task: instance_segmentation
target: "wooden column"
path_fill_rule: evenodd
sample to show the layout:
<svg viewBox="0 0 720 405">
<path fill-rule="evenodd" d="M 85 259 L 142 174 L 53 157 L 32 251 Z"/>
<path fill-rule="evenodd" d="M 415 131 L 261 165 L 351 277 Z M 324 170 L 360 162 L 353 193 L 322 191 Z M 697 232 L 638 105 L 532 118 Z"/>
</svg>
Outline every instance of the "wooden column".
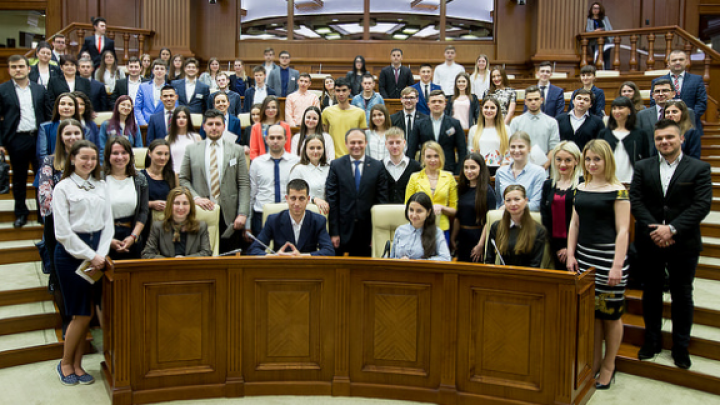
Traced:
<svg viewBox="0 0 720 405">
<path fill-rule="evenodd" d="M 537 3 L 536 28 L 534 35 L 536 53 L 531 59 L 537 63 L 545 60 L 576 63 L 580 61 L 578 54 L 579 44 L 577 44 L 576 35 L 584 31 L 586 22 L 587 8 L 584 1 L 570 0 L 544 0 Z"/>
<path fill-rule="evenodd" d="M 186 56 L 194 55 L 198 25 L 196 20 L 197 16 L 196 2 L 189 0 L 144 0 L 143 8 L 142 28 L 154 30 L 155 34 L 147 51 L 150 55 L 156 55 L 163 46 L 170 49 L 172 54 L 182 54 Z"/>
<path fill-rule="evenodd" d="M 287 28 L 286 26 L 287 34 L 287 40 L 294 40 L 294 0 L 287 0 Z"/>
</svg>

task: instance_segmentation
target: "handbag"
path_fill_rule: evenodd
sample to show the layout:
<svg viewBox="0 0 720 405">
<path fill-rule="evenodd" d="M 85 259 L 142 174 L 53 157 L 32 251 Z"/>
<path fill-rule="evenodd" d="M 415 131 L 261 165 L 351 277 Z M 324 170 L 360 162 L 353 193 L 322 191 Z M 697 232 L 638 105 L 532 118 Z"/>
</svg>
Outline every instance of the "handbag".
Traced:
<svg viewBox="0 0 720 405">
<path fill-rule="evenodd" d="M 0 151 L 0 194 L 5 194 L 9 193 L 10 189 L 9 182 L 9 175 L 10 167 L 6 160 L 5 153 Z"/>
<path fill-rule="evenodd" d="M 43 274 L 50 274 L 52 265 L 50 257 L 50 253 L 47 248 L 44 239 L 43 239 L 38 242 L 35 245 L 38 250 L 41 260 L 41 266 Z"/>
</svg>

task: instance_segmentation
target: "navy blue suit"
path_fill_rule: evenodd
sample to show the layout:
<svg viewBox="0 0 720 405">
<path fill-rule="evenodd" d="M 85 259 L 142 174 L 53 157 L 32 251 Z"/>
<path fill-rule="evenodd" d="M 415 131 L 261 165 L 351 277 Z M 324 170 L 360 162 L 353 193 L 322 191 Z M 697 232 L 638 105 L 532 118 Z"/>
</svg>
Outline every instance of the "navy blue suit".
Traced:
<svg viewBox="0 0 720 405">
<path fill-rule="evenodd" d="M 418 98 L 418 102 L 416 106 L 417 111 L 421 113 L 426 115 L 430 115 L 430 111 L 425 98 L 424 93 L 424 86 L 421 81 L 419 81 L 411 86 L 417 90 L 419 94 Z M 429 90 L 428 94 L 435 90 L 442 90 L 442 87 L 433 83 L 429 84 Z"/>
<path fill-rule="evenodd" d="M 291 217 L 288 209 L 281 212 L 268 216 L 265 225 L 257 238 L 267 246 L 271 240 L 274 244 L 273 248 L 277 251 L 288 242 L 292 244 L 302 253 L 308 253 L 313 256 L 334 256 L 335 252 L 330 238 L 326 229 L 326 221 L 325 217 L 307 210 L 303 220 L 298 241 L 295 240 Z M 264 248 L 258 242 L 254 242 L 248 249 L 248 255 L 266 255 Z"/>
<path fill-rule="evenodd" d="M 100 82 L 94 79 L 90 79 L 90 94 L 87 94 L 91 101 L 92 102 L 94 111 L 99 112 L 113 111 L 114 105 L 109 107 L 107 92 L 105 86 Z"/>
<path fill-rule="evenodd" d="M 675 98 L 684 101 L 688 108 L 692 109 L 695 113 L 695 126 L 701 129 L 701 118 L 707 108 L 707 95 L 704 82 L 701 76 L 685 72 L 680 94 L 676 94 Z M 669 73 L 652 81 L 652 90 L 657 80 L 662 79 L 668 79 L 674 82 L 674 80 Z M 655 101 L 651 97 L 651 106 L 655 105 Z"/>
<path fill-rule="evenodd" d="M 156 139 L 164 139 L 167 135 L 165 109 L 163 108 L 161 112 L 156 113 L 152 115 L 148 121 L 148 125 L 146 139 L 146 145 Z"/>
<path fill-rule="evenodd" d="M 255 86 L 247 89 L 244 96 L 244 100 L 242 112 L 247 112 L 247 113 L 251 112 L 252 107 L 255 93 Z M 267 95 L 276 95 L 276 93 L 273 89 L 266 85 L 266 89 Z"/>
<path fill-rule="evenodd" d="M 226 130 L 234 134 L 238 137 L 236 141 L 237 144 L 240 144 L 241 138 L 242 133 L 240 119 L 230 113 L 228 116 L 228 121 L 226 124 Z M 199 133 L 204 140 L 206 137 L 206 133 L 201 126 Z"/>
<path fill-rule="evenodd" d="M 595 96 L 595 100 L 589 110 L 589 113 L 600 118 L 604 117 L 605 113 L 605 107 L 606 101 L 604 91 L 600 89 L 593 85 L 592 90 Z M 573 111 L 574 107 L 573 101 L 579 89 L 572 92 L 570 103 L 567 112 Z"/>
<path fill-rule="evenodd" d="M 564 93 L 562 88 L 549 84 L 547 91 L 547 96 L 544 101 L 543 105 L 541 107 L 541 111 L 548 115 L 552 117 L 556 117 L 563 113 L 565 109 Z M 523 112 L 527 111 L 527 106 L 524 106 Z"/>
<path fill-rule="evenodd" d="M 242 107 L 241 98 L 239 94 L 231 90 L 224 91 L 228 95 L 229 103 L 228 112 L 231 114 L 236 116 L 242 112 Z M 214 108 L 214 100 L 219 91 L 215 91 L 217 92 L 212 93 L 208 99 L 207 105 L 209 109 Z"/>
<path fill-rule="evenodd" d="M 195 85 L 196 85 L 194 94 L 189 96 L 186 93 L 186 79 L 178 80 L 172 81 L 172 86 L 175 88 L 178 95 L 178 105 L 188 107 L 191 113 L 202 114 L 206 111 L 206 104 L 210 94 L 209 86 L 196 79 Z"/>
</svg>

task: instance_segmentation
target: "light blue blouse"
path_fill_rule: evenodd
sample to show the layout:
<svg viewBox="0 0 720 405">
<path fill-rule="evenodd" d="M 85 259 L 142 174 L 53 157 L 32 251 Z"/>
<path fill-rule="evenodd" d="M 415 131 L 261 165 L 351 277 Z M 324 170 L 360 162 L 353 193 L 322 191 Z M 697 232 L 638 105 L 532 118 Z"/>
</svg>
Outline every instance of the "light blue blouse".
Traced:
<svg viewBox="0 0 720 405">
<path fill-rule="evenodd" d="M 495 178 L 495 189 L 497 205 L 498 210 L 504 203 L 504 189 L 511 185 L 516 184 L 524 186 L 529 202 L 528 206 L 531 211 L 539 211 L 542 194 L 543 183 L 547 177 L 545 170 L 541 166 L 528 162 L 516 179 L 512 171 L 513 164 L 502 166 L 497 170 Z"/>
<path fill-rule="evenodd" d="M 417 229 L 412 226 L 412 224 L 408 223 L 398 227 L 395 232 L 390 258 L 401 258 L 405 256 L 411 259 L 423 259 L 424 253 L 421 239 L 423 228 Z M 439 227 L 436 227 L 436 254 L 428 259 L 438 261 L 451 261 L 451 256 L 445 238 L 444 233 Z"/>
</svg>

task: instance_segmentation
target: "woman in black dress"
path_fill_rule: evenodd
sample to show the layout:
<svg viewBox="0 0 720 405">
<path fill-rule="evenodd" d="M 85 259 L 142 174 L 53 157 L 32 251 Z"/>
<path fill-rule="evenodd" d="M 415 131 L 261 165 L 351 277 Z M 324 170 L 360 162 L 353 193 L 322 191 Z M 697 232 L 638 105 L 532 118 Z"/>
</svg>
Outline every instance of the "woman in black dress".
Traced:
<svg viewBox="0 0 720 405">
<path fill-rule="evenodd" d="M 155 139 L 149 144 L 145 160 L 145 169 L 140 171 L 147 178 L 148 184 L 148 202 L 150 213 L 147 224 L 144 228 L 142 241 L 146 241 L 150 231 L 150 226 L 153 219 L 153 213 L 164 213 L 166 206 L 166 202 L 169 192 L 177 186 L 178 182 L 177 174 L 173 171 L 173 161 L 171 156 L 169 143 L 163 139 Z"/>
<path fill-rule="evenodd" d="M 482 260 L 485 241 L 485 223 L 487 211 L 496 207 L 496 199 L 494 191 L 489 182 L 489 173 L 483 157 L 475 152 L 465 156 L 463 163 L 463 170 L 460 174 L 458 186 L 458 205 L 451 237 L 451 244 L 457 253 L 458 260 L 468 262 L 478 262 Z"/>
<path fill-rule="evenodd" d="M 563 141 L 552 150 L 553 162 L 551 166 L 551 176 L 543 184 L 542 196 L 540 210 L 543 224 L 547 231 L 551 249 L 554 254 L 555 269 L 562 270 L 566 268 L 567 248 L 567 234 L 572 216 L 574 200 L 574 194 L 578 184 L 582 181 L 580 161 L 581 157 L 581 152 L 575 143 L 571 141 Z"/>
<path fill-rule="evenodd" d="M 624 292 L 628 274 L 627 254 L 629 235 L 630 212 L 631 208 L 627 191 L 615 175 L 615 164 L 612 150 L 605 140 L 591 140 L 586 146 L 582 154 L 585 171 L 585 182 L 578 186 L 575 196 L 575 206 L 568 234 L 567 263 L 567 270 L 582 273 L 594 266 L 595 270 L 595 339 L 593 373 L 597 373 L 596 389 L 608 389 L 615 375 L 615 359 L 622 340 L 623 328 L 621 317 L 625 310 Z M 605 343 L 604 357 L 602 347 L 603 339 Z"/>
</svg>

